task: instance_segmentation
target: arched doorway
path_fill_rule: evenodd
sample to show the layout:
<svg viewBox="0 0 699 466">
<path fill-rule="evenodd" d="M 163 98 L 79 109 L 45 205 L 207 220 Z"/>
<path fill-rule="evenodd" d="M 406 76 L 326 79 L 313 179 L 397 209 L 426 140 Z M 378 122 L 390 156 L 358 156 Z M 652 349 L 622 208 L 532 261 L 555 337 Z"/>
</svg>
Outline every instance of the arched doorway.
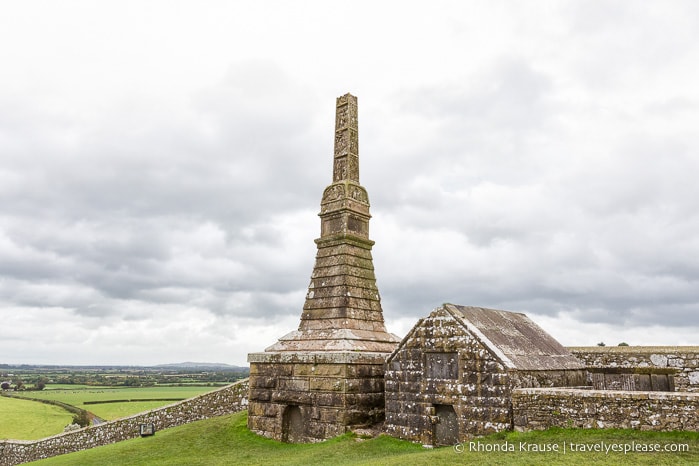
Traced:
<svg viewBox="0 0 699 466">
<path fill-rule="evenodd" d="M 457 416 L 452 405 L 434 405 L 435 409 L 435 414 L 439 421 L 435 425 L 435 434 L 434 441 L 435 445 L 454 445 L 458 443 L 459 435 L 458 421 Z"/>
<path fill-rule="evenodd" d="M 302 414 L 299 406 L 293 405 L 289 405 L 284 410 L 282 418 L 282 441 L 289 443 L 299 443 L 303 441 L 304 423 Z"/>
</svg>

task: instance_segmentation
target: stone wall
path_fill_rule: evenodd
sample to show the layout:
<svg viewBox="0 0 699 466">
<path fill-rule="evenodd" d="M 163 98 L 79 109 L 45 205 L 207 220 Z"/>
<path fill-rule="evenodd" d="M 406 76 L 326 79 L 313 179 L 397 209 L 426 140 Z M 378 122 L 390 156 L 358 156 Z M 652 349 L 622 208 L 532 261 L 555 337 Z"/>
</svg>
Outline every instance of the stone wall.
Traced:
<svg viewBox="0 0 699 466">
<path fill-rule="evenodd" d="M 237 412 L 247 408 L 249 384 L 247 379 L 220 389 L 183 401 L 147 412 L 35 441 L 18 441 L 14 440 L 0 441 L 0 466 L 9 466 L 73 452 L 137 437 L 140 435 L 140 424 L 153 423 L 156 431 L 189 423 L 195 421 Z"/>
<path fill-rule="evenodd" d="M 289 442 L 312 442 L 319 441 L 345 433 L 350 428 L 369 426 L 384 419 L 384 369 L 386 353 L 340 352 L 290 352 L 285 353 L 252 353 L 247 357 L 250 364 L 250 401 L 248 411 L 248 426 L 252 431 L 269 438 Z"/>
<path fill-rule="evenodd" d="M 529 353 L 548 370 L 535 370 L 536 364 L 530 364 L 528 369 L 517 368 L 498 348 L 491 348 L 483 341 L 490 341 L 472 324 L 468 327 L 454 316 L 445 305 L 418 322 L 387 361 L 386 377 L 386 412 L 385 431 L 392 436 L 428 445 L 452 445 L 476 436 L 512 429 L 511 400 L 511 389 L 523 387 L 579 386 L 585 383 L 585 372 L 580 364 L 569 355 L 560 355 L 572 360 L 573 365 L 563 366 L 562 362 L 542 357 L 539 348 L 532 348 Z M 523 339 L 517 343 L 524 346 L 528 343 Z M 497 314 L 505 311 L 491 311 Z M 500 317 L 500 313 L 490 317 Z"/>
<path fill-rule="evenodd" d="M 699 393 L 620 391 L 592 390 L 557 388 L 525 388 L 512 390 L 512 401 L 514 428 L 519 431 L 542 430 L 553 427 L 600 428 L 627 428 L 643 430 L 668 431 L 677 430 L 699 431 Z"/>
<path fill-rule="evenodd" d="M 501 362 L 455 320 L 444 316 L 431 316 L 420 320 L 388 361 L 386 373 L 386 414 L 385 429 L 388 435 L 428 445 L 454 443 L 474 435 L 480 435 L 509 429 L 511 424 L 510 415 L 510 374 Z M 441 439 L 440 424 L 453 421 L 441 418 L 438 409 L 450 405 L 454 413 L 454 428 L 450 431 L 456 437 L 450 437 L 447 431 Z M 429 367 L 433 362 L 436 368 Z"/>
<path fill-rule="evenodd" d="M 568 350 L 591 368 L 627 368 L 631 370 L 635 368 L 643 368 L 673 370 L 675 391 L 699 392 L 699 346 L 684 346 L 672 347 L 650 346 L 606 346 L 604 347 L 569 347 Z"/>
</svg>

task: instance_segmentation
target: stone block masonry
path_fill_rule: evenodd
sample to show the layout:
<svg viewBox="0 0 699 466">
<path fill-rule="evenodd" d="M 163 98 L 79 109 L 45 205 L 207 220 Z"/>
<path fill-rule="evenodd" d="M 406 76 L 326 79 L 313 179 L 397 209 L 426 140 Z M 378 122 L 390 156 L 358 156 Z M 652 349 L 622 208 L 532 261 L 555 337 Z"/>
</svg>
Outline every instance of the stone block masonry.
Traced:
<svg viewBox="0 0 699 466">
<path fill-rule="evenodd" d="M 415 325 L 388 360 L 385 378 L 386 396 L 386 413 L 385 430 L 388 435 L 428 445 L 452 445 L 473 437 L 512 429 L 511 398 L 512 389 L 524 387 L 583 385 L 585 376 L 583 365 L 523 314 L 473 307 L 444 304 Z"/>
<path fill-rule="evenodd" d="M 250 393 L 248 413 L 248 421 L 255 432 L 266 437 L 289 442 L 313 442 L 343 434 L 351 426 L 355 427 L 371 425 L 382 420 L 384 413 L 384 374 L 385 354 L 360 352 L 290 352 L 286 353 L 254 353 L 249 355 L 250 368 Z"/>
<path fill-rule="evenodd" d="M 412 334 L 389 360 L 386 375 L 386 432 L 392 436 L 426 445 L 455 443 L 475 435 L 481 435 L 510 429 L 509 398 L 511 388 L 511 374 L 507 372 L 502 364 L 473 337 L 463 332 L 456 321 L 446 320 L 437 322 L 433 319 L 422 319 Z M 439 419 L 436 410 L 440 406 L 452 406 L 453 414 L 448 414 L 453 420 L 444 439 L 437 437 L 436 426 L 447 424 L 446 419 Z M 429 368 L 430 364 L 446 370 L 439 374 Z M 448 338 L 436 338 L 437 333 L 447 334 Z"/>
<path fill-rule="evenodd" d="M 699 393 L 690 393 L 588 390 L 561 388 L 524 388 L 512 390 L 512 404 L 514 427 L 517 431 L 542 430 L 553 427 L 598 428 L 618 428 L 659 431 L 672 431 L 676 430 L 699 431 Z"/>
<path fill-rule="evenodd" d="M 367 190 L 359 184 L 358 113 L 356 97 L 347 94 L 338 98 L 336 102 L 336 119 L 333 173 L 333 183 L 324 190 L 321 200 L 321 236 L 315 240 L 317 247 L 316 258 L 298 329 L 280 338 L 278 342 L 267 348 L 264 352 L 332 352 L 357 351 L 390 354 L 400 340 L 386 331 L 371 253 L 374 243 L 369 237 L 370 204 Z"/>
<path fill-rule="evenodd" d="M 285 442 L 316 442 L 336 436 L 352 428 L 363 427 L 382 421 L 384 416 L 384 361 L 399 343 L 399 338 L 386 331 L 371 253 L 374 243 L 369 237 L 370 204 L 366 189 L 359 184 L 358 113 L 356 97 L 347 94 L 336 99 L 336 118 L 332 184 L 324 190 L 321 200 L 321 236 L 316 239 L 317 253 L 298 329 L 283 336 L 263 352 L 249 354 L 251 388 L 248 426 L 253 432 Z"/>
<path fill-rule="evenodd" d="M 153 423 L 156 431 L 214 417 L 241 411 L 247 408 L 249 387 L 248 380 L 246 379 L 228 386 L 193 398 L 147 412 L 35 441 L 18 441 L 14 440 L 0 441 L 0 466 L 10 466 L 69 453 L 138 437 L 140 433 L 140 424 Z"/>
<path fill-rule="evenodd" d="M 601 369 L 605 368 L 624 369 L 658 369 L 672 371 L 675 391 L 699 392 L 699 346 L 607 346 L 603 347 L 571 347 L 567 349 L 589 368 Z"/>
</svg>

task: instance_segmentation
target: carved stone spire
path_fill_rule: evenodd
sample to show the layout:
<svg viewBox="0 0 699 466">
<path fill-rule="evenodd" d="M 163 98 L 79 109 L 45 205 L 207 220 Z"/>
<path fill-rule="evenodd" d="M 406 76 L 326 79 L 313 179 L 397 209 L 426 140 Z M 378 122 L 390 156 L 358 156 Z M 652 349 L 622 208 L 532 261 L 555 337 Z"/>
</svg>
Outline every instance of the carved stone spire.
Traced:
<svg viewBox="0 0 699 466">
<path fill-rule="evenodd" d="M 333 183 L 325 189 L 321 202 L 321 237 L 315 240 L 318 250 L 298 331 L 291 332 L 265 351 L 354 351 L 391 352 L 399 341 L 397 337 L 387 332 L 384 323 L 371 252 L 374 242 L 369 239 L 369 201 L 366 189 L 359 184 L 359 169 L 357 97 L 347 94 L 337 98 L 333 174 Z"/>
<path fill-rule="evenodd" d="M 333 182 L 324 191 L 321 202 L 321 236 L 316 240 L 317 254 L 298 329 L 282 337 L 263 352 L 248 354 L 250 365 L 248 427 L 258 434 L 288 442 L 309 442 L 327 439 L 358 427 L 371 426 L 384 419 L 384 376 L 386 359 L 401 340 L 386 331 L 374 272 L 371 250 L 374 242 L 369 239 L 369 201 L 366 190 L 359 184 L 357 97 L 347 94 L 337 99 L 337 106 L 333 166 Z"/>
<path fill-rule="evenodd" d="M 368 226 L 370 217 L 368 196 L 365 188 L 359 184 L 358 114 L 357 98 L 349 94 L 337 98 L 333 174 L 333 183 L 325 189 L 321 203 L 321 239 L 342 235 L 349 235 L 368 240 Z"/>
<path fill-rule="evenodd" d="M 358 114 L 357 97 L 347 94 L 337 98 L 336 107 L 335 137 L 334 152 L 333 182 L 347 180 L 359 183 L 358 127 Z"/>
</svg>

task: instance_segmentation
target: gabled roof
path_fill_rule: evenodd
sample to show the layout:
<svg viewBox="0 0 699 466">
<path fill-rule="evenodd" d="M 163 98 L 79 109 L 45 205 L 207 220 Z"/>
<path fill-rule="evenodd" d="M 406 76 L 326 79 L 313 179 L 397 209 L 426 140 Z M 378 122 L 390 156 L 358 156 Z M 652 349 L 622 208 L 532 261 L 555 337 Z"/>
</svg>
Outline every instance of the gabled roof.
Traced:
<svg viewBox="0 0 699 466">
<path fill-rule="evenodd" d="M 509 368 L 523 370 L 549 370 L 582 369 L 586 367 L 557 341 L 524 314 L 520 313 L 476 307 L 455 305 L 447 303 L 433 312 L 443 309 L 450 314 L 478 339 Z"/>
</svg>

